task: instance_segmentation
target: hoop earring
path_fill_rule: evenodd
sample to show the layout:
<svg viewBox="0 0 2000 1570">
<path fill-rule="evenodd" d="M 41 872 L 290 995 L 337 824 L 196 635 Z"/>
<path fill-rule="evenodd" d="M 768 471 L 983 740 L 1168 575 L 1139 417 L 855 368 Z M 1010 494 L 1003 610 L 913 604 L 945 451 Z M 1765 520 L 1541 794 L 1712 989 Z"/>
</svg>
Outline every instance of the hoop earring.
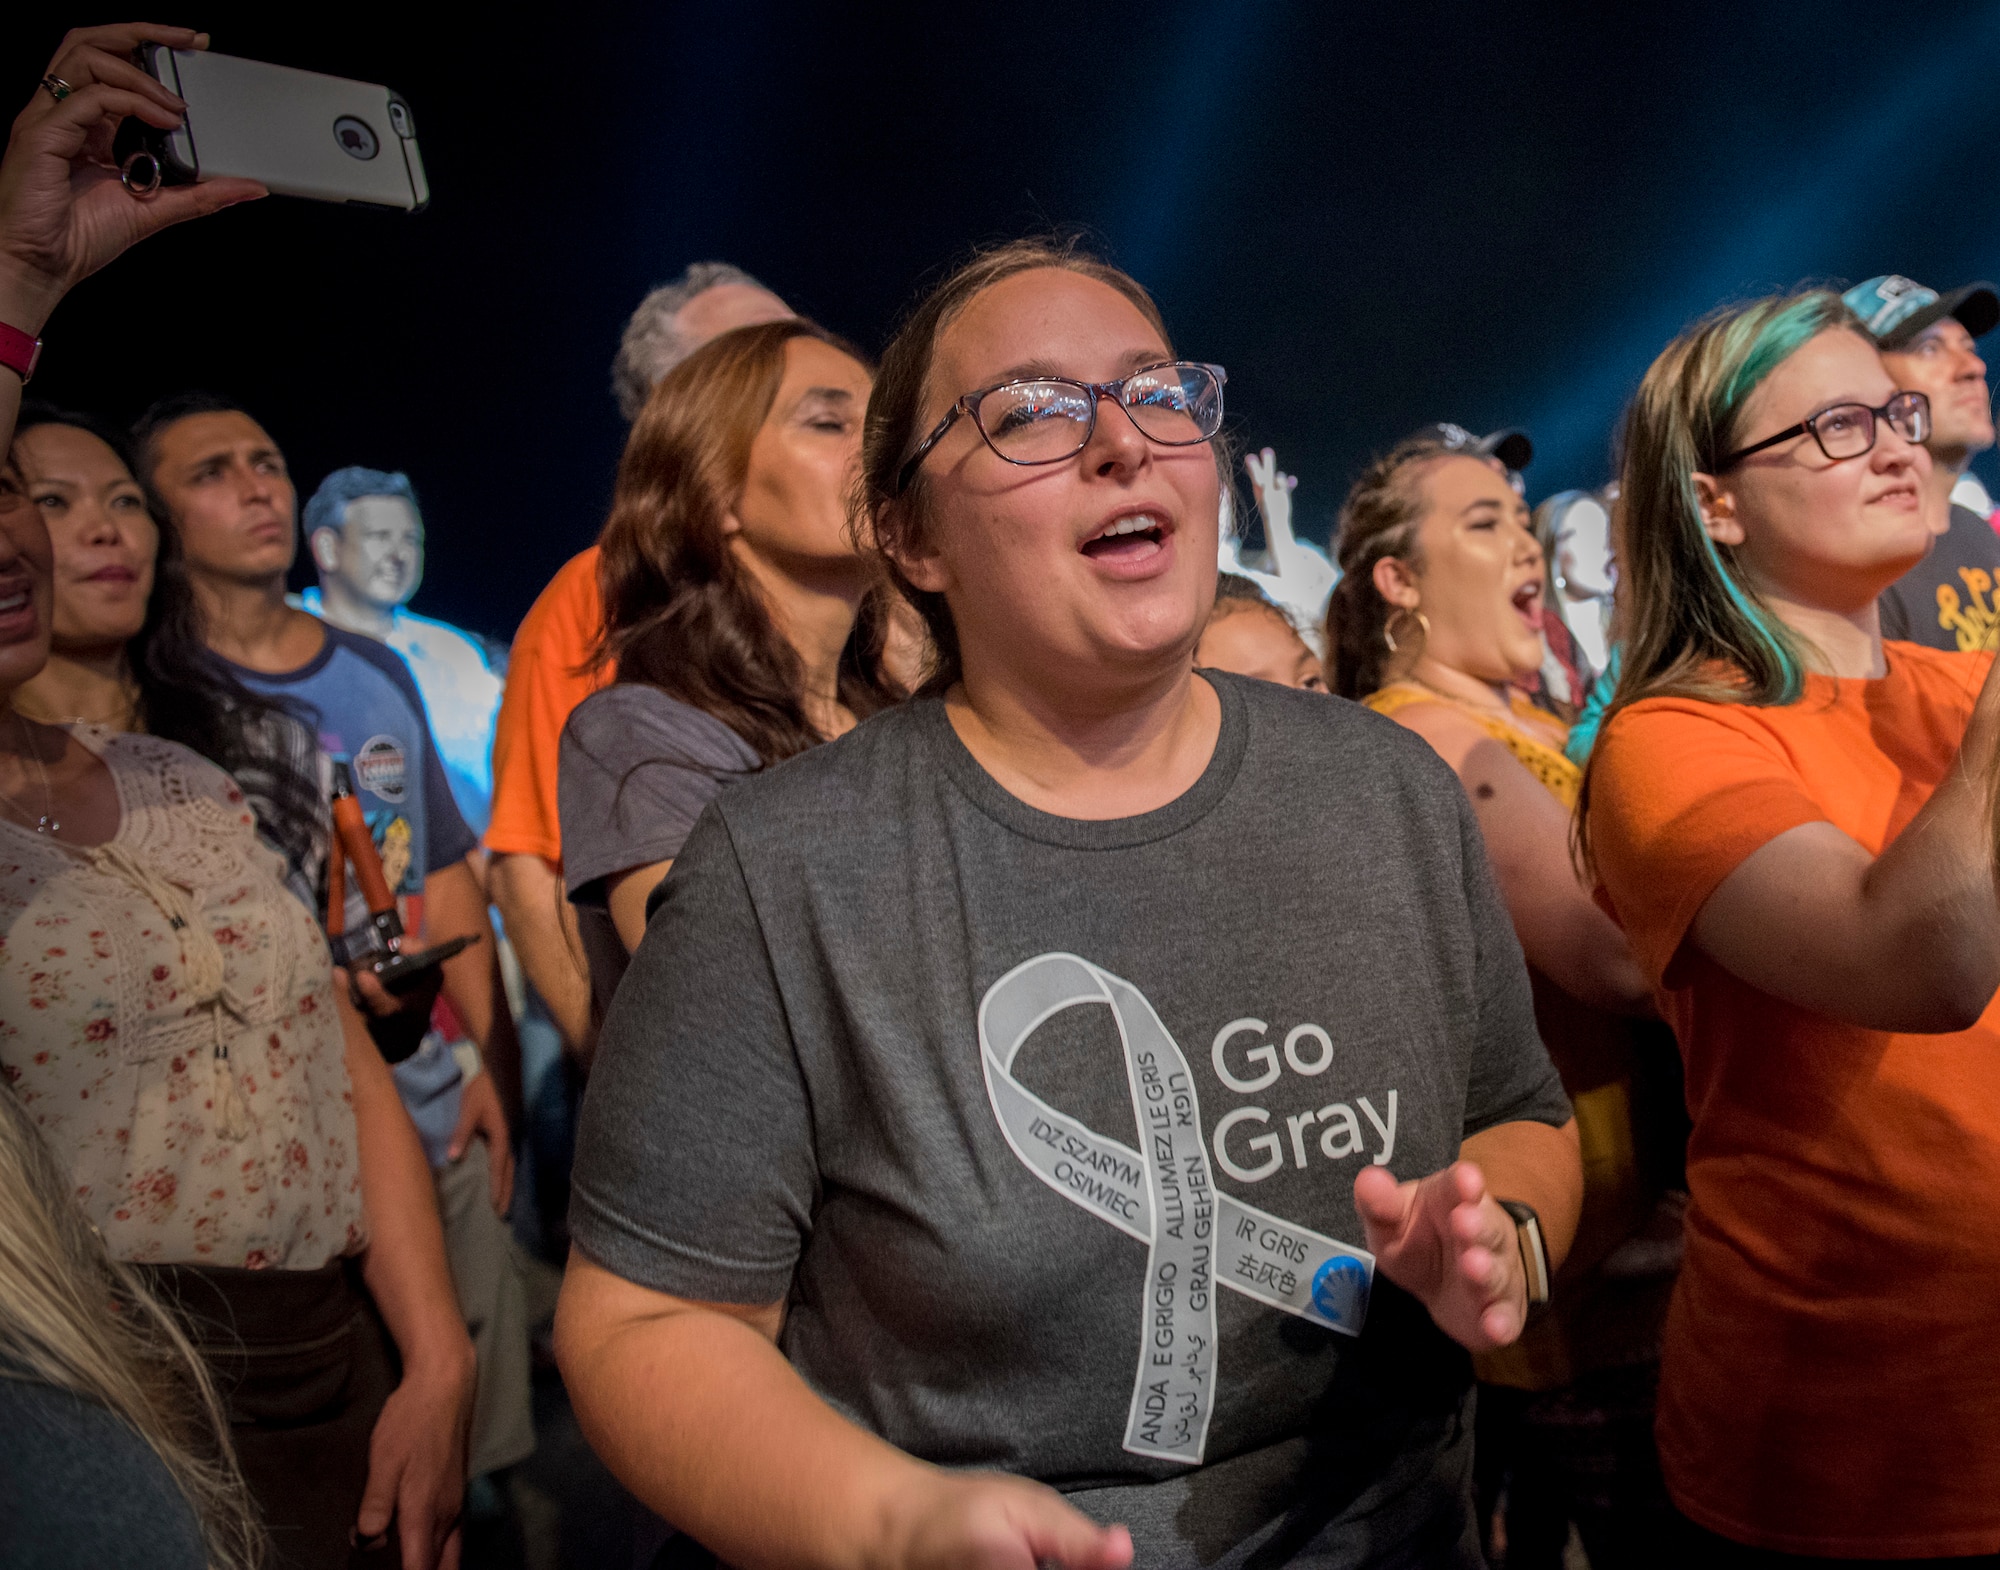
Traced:
<svg viewBox="0 0 2000 1570">
<path fill-rule="evenodd" d="M 1393 635 L 1392 628 L 1398 617 L 1413 617 L 1419 624 L 1426 639 L 1430 632 L 1430 625 L 1426 616 L 1421 611 L 1398 607 L 1385 622 L 1382 634 L 1386 648 L 1391 655 L 1399 653 L 1400 649 Z"/>
</svg>

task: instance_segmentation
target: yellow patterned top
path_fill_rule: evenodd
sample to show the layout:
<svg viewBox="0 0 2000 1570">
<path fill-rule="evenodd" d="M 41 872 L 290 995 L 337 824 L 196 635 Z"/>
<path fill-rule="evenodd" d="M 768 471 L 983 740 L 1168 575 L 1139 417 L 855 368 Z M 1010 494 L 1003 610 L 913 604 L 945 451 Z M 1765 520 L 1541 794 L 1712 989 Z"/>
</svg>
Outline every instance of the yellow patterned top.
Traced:
<svg viewBox="0 0 2000 1570">
<path fill-rule="evenodd" d="M 1401 680 L 1389 683 L 1362 701 L 1386 717 L 1417 703 L 1442 703 L 1461 711 L 1506 748 L 1566 809 L 1575 810 L 1581 783 L 1581 771 L 1561 751 L 1568 729 L 1517 693 L 1510 696 L 1511 721 L 1478 706 L 1413 681 Z"/>
</svg>

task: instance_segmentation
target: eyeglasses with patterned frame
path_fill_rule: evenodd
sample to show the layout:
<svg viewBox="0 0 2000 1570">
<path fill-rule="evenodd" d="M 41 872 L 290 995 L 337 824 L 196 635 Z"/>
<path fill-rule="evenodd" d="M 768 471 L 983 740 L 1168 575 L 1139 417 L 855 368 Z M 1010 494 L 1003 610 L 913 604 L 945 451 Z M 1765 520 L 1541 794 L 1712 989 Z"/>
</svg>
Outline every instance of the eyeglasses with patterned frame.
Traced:
<svg viewBox="0 0 2000 1570">
<path fill-rule="evenodd" d="M 1106 397 L 1117 403 L 1138 430 L 1150 440 L 1168 446 L 1195 445 L 1215 437 L 1223 417 L 1224 367 L 1200 362 L 1166 361 L 1140 368 L 1115 381 L 1095 383 L 1059 377 L 1015 379 L 963 394 L 923 439 L 898 471 L 894 494 L 902 495 L 927 455 L 962 416 L 970 415 L 985 444 L 1004 461 L 1025 467 L 1060 462 L 1086 449 L 1094 433 L 1098 403 Z"/>
</svg>

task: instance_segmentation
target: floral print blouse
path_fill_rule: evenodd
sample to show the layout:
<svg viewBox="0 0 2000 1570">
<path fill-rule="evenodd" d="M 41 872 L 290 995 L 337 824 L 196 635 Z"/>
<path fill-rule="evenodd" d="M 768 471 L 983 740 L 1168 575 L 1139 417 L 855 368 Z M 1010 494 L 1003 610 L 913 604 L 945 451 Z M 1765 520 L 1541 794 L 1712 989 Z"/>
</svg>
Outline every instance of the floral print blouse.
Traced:
<svg viewBox="0 0 2000 1570">
<path fill-rule="evenodd" d="M 310 914 L 284 887 L 284 859 L 261 843 L 243 793 L 226 773 L 174 742 L 80 726 L 73 732 L 112 772 L 122 809 L 117 834 L 101 847 L 74 847 L 0 819 L 0 1069 L 73 1180 L 73 1194 L 119 1260 L 311 1270 L 365 1245 L 355 1118 L 327 947 Z"/>
</svg>

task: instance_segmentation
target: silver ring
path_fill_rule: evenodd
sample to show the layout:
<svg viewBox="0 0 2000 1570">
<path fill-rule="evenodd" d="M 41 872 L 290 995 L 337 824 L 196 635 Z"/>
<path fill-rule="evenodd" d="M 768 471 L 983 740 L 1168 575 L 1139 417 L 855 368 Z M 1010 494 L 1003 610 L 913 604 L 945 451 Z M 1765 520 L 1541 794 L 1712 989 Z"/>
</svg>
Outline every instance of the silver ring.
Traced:
<svg viewBox="0 0 2000 1570">
<path fill-rule="evenodd" d="M 76 91 L 71 84 L 50 72 L 40 81 L 39 86 L 47 91 L 58 104 Z"/>
<path fill-rule="evenodd" d="M 158 157 L 144 149 L 128 154 L 121 168 L 121 182 L 132 196 L 141 200 L 150 199 L 158 193 L 163 182 L 163 172 Z"/>
</svg>

